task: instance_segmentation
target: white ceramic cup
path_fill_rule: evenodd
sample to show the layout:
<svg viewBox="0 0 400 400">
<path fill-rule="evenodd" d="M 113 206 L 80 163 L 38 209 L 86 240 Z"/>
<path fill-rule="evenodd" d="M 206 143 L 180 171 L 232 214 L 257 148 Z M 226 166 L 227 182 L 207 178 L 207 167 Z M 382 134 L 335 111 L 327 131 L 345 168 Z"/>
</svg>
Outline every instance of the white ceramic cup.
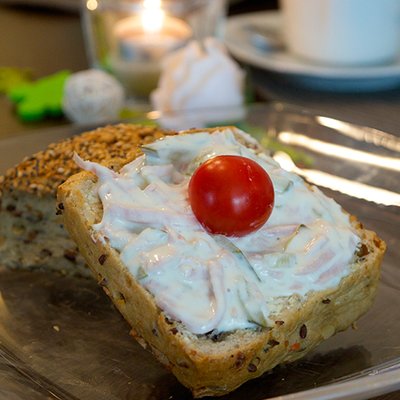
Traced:
<svg viewBox="0 0 400 400">
<path fill-rule="evenodd" d="M 357 66 L 386 64 L 392 62 L 400 55 L 400 0 L 280 0 L 283 17 L 283 33 L 285 44 L 290 52 L 309 61 L 324 64 L 342 66 Z"/>
</svg>

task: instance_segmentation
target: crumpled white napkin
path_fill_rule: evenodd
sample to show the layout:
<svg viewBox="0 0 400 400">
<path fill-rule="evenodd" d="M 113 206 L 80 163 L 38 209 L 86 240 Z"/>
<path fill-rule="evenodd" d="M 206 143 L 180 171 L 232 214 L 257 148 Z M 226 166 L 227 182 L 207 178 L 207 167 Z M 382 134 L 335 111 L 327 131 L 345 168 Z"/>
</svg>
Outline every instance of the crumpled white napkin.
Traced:
<svg viewBox="0 0 400 400">
<path fill-rule="evenodd" d="M 198 110 L 199 115 L 202 110 L 212 109 L 214 115 L 217 108 L 221 108 L 237 107 L 243 104 L 244 73 L 239 66 L 228 54 L 223 44 L 214 38 L 206 38 L 203 42 L 193 41 L 184 47 L 168 55 L 163 62 L 158 88 L 151 93 L 151 100 L 153 108 L 164 113 L 182 112 Z M 221 115 L 220 120 L 224 117 Z"/>
</svg>

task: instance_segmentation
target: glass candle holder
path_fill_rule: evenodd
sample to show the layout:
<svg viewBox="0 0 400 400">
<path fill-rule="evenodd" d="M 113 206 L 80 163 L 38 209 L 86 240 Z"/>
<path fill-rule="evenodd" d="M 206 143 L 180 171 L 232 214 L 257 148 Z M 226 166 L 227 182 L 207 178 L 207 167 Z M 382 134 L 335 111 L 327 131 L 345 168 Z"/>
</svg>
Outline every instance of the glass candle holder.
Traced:
<svg viewBox="0 0 400 400">
<path fill-rule="evenodd" d="M 83 7 L 83 24 L 86 46 L 89 62 L 93 68 L 99 68 L 111 73 L 122 83 L 128 96 L 138 99 L 147 99 L 151 91 L 156 88 L 160 73 L 162 60 L 168 53 L 185 45 L 191 40 L 202 40 L 209 36 L 222 38 L 226 13 L 226 0 L 85 0 Z"/>
</svg>

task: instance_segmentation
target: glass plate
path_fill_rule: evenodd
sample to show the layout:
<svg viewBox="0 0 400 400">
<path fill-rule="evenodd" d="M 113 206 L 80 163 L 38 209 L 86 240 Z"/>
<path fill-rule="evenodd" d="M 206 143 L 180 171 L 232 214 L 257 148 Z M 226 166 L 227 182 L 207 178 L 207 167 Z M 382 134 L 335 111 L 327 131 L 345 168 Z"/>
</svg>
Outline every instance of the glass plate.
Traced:
<svg viewBox="0 0 400 400">
<path fill-rule="evenodd" d="M 247 398 L 260 400 L 280 396 L 281 400 L 293 400 L 302 398 L 357 399 L 366 398 L 400 388 L 400 324 L 398 302 L 400 293 L 399 244 L 400 212 L 398 197 L 400 139 L 379 131 L 346 123 L 280 104 L 262 104 L 247 108 L 239 125 L 248 129 L 263 142 L 269 141 L 277 150 L 277 159 L 294 169 L 282 151 L 289 152 L 297 162 L 297 172 L 326 187 L 333 186 L 340 191 L 322 188 L 350 212 L 358 216 L 367 228 L 375 230 L 387 242 L 388 248 L 382 267 L 382 279 L 376 300 L 371 310 L 357 322 L 357 329 L 350 329 L 329 339 L 302 360 L 289 365 L 277 367 L 273 371 L 245 384 L 224 398 L 228 400 Z M 94 281 L 41 272 L 9 271 L 3 268 L 0 272 L 0 399 L 33 399 L 191 399 L 190 393 L 148 353 L 141 348 L 129 335 L 129 327 Z M 15 163 L 23 156 L 44 147 L 48 143 L 77 133 L 80 129 L 71 127 L 31 134 L 24 137 L 0 141 L 0 172 Z M 390 206 L 363 200 L 365 196 Z M 181 126 L 186 120 L 179 116 Z"/>
</svg>

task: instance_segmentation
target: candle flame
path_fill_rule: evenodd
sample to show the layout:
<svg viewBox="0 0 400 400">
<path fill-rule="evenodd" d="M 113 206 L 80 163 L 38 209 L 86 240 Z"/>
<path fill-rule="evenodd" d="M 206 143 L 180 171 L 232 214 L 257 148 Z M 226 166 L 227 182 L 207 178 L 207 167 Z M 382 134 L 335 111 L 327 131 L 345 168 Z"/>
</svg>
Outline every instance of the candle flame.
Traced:
<svg viewBox="0 0 400 400">
<path fill-rule="evenodd" d="M 98 5 L 98 4 L 97 0 L 87 0 L 86 6 L 88 10 L 93 11 L 97 9 Z"/>
<path fill-rule="evenodd" d="M 144 31 L 150 33 L 155 33 L 161 31 L 164 22 L 165 14 L 161 7 L 161 0 L 143 0 L 143 11 L 141 15 L 141 20 Z"/>
</svg>

